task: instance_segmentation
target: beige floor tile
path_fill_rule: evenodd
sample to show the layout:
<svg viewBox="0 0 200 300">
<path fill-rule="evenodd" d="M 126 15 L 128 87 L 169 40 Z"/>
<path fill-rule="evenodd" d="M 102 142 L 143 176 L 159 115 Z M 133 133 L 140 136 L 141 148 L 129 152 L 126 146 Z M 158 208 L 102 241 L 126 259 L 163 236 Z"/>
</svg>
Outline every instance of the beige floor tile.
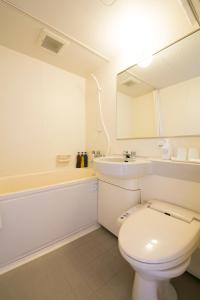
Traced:
<svg viewBox="0 0 200 300">
<path fill-rule="evenodd" d="M 126 299 L 127 300 L 131 299 L 132 290 L 134 274 L 133 270 L 129 267 L 126 267 L 121 269 L 119 273 L 115 274 L 115 276 L 105 285 L 100 289 L 97 291 L 97 295 L 103 300 L 105 298 L 106 299 L 110 297 L 112 299 L 118 300 L 122 300 Z"/>
<path fill-rule="evenodd" d="M 177 292 L 178 296 L 180 300 L 200 300 L 200 280 L 194 277 L 188 273 L 186 272 L 181 276 L 172 280 L 172 284 L 173 284 Z"/>
</svg>

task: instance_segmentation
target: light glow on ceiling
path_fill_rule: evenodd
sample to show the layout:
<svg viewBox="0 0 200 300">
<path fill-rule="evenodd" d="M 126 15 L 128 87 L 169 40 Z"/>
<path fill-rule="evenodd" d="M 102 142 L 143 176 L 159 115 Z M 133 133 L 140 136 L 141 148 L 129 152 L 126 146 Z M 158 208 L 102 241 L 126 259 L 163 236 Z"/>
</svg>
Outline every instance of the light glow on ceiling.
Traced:
<svg viewBox="0 0 200 300">
<path fill-rule="evenodd" d="M 140 61 L 144 58 L 149 57 L 154 53 L 154 46 L 156 38 L 156 22 L 152 15 L 149 11 L 143 9 L 143 7 L 132 7 L 126 7 L 126 9 L 122 10 L 119 16 L 111 23 L 115 24 L 112 29 L 112 35 L 113 43 L 115 43 L 118 50 L 118 54 L 123 57 L 126 57 L 126 59 L 130 64 L 134 64 Z M 132 13 L 135 11 L 136 13 Z"/>
<path fill-rule="evenodd" d="M 140 61 L 138 64 L 139 67 L 144 68 L 148 67 L 151 63 L 153 59 L 153 56 L 151 55 L 147 57 Z"/>
<path fill-rule="evenodd" d="M 150 50 L 151 52 L 153 36 L 151 29 L 149 28 L 153 27 L 149 25 L 148 19 L 147 19 L 143 16 L 139 17 L 125 16 L 121 20 L 118 32 L 118 40 L 119 46 L 122 50 L 125 47 L 131 48 L 133 50 L 135 49 L 143 55 L 149 53 Z"/>
</svg>

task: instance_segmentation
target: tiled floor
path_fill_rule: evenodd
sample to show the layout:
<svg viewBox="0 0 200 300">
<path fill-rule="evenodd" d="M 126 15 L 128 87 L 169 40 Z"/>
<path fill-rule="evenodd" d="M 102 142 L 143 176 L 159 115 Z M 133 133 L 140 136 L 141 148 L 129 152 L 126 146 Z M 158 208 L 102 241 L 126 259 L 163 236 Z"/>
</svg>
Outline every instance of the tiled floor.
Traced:
<svg viewBox="0 0 200 300">
<path fill-rule="evenodd" d="M 5 274 L 0 277 L 0 300 L 131 300 L 131 292 L 133 279 L 134 275 L 131 269 L 121 256 L 118 250 L 116 238 L 103 228 L 101 228 L 57 250 L 34 261 Z M 200 300 L 200 281 L 186 273 L 184 275 L 174 280 L 173 283 L 179 296 L 179 300 Z"/>
</svg>

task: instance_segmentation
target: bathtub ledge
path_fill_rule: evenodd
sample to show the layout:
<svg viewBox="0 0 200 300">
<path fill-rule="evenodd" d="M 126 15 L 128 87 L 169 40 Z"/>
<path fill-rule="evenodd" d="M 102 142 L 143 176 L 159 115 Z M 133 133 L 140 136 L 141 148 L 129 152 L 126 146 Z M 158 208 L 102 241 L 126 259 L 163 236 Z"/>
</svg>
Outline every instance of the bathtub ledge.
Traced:
<svg viewBox="0 0 200 300">
<path fill-rule="evenodd" d="M 64 189 L 70 186 L 84 184 L 91 181 L 97 182 L 97 176 L 93 175 L 94 176 L 85 177 L 67 181 L 59 183 L 57 183 L 49 185 L 45 185 L 41 187 L 35 187 L 23 190 L 10 192 L 11 193 L 4 193 L 0 194 L 0 201 L 2 201 L 11 199 L 15 198 L 14 199 L 21 197 L 38 193 L 46 192 L 52 190 L 60 189 Z"/>
</svg>

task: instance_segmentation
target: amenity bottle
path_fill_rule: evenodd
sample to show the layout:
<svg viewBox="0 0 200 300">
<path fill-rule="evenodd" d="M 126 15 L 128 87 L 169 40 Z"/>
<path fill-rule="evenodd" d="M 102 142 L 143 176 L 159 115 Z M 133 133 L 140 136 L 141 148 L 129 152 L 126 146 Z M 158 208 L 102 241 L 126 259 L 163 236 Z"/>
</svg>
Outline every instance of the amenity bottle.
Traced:
<svg viewBox="0 0 200 300">
<path fill-rule="evenodd" d="M 84 167 L 88 167 L 88 156 L 86 151 L 84 154 Z"/>
<path fill-rule="evenodd" d="M 82 151 L 81 156 L 81 168 L 84 168 L 84 155 Z"/>
<path fill-rule="evenodd" d="M 81 168 L 81 156 L 79 151 L 76 158 L 76 168 Z"/>
</svg>

